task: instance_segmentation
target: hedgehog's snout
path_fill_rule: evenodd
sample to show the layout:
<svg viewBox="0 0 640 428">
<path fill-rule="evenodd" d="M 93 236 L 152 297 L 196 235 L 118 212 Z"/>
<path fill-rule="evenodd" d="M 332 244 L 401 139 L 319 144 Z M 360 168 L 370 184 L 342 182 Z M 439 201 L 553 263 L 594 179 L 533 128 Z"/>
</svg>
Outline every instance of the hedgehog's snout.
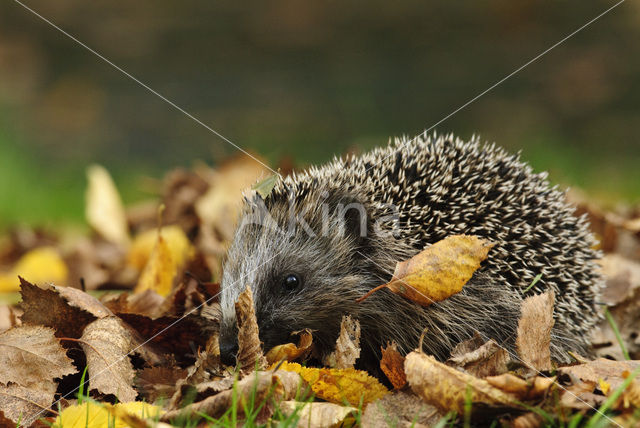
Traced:
<svg viewBox="0 0 640 428">
<path fill-rule="evenodd" d="M 222 337 L 221 336 L 219 345 L 221 362 L 226 365 L 235 366 L 236 362 L 237 355 L 239 348 L 238 342 L 236 337 L 232 336 Z"/>
</svg>

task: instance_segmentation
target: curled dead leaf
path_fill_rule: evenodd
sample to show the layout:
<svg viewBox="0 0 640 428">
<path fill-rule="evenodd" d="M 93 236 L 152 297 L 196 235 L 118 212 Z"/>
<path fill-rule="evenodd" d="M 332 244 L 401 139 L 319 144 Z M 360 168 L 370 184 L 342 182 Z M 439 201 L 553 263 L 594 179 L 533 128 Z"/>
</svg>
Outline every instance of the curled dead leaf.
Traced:
<svg viewBox="0 0 640 428">
<path fill-rule="evenodd" d="M 324 361 L 324 365 L 334 368 L 340 369 L 349 368 L 353 368 L 360 355 L 360 322 L 356 319 L 352 319 L 350 315 L 347 315 L 342 318 L 340 331 L 334 352 L 327 356 Z"/>
<path fill-rule="evenodd" d="M 291 343 L 276 346 L 267 352 L 266 357 L 267 363 L 271 365 L 283 360 L 290 361 L 294 361 L 307 355 L 311 350 L 312 342 L 313 338 L 310 330 L 306 329 L 299 333 L 299 340 L 298 345 Z"/>
<path fill-rule="evenodd" d="M 283 414 L 289 416 L 295 413 L 298 418 L 297 428 L 328 428 L 352 424 L 355 420 L 353 417 L 347 418 L 357 411 L 357 407 L 343 406 L 337 404 L 322 402 L 281 401 L 278 405 Z"/>
<path fill-rule="evenodd" d="M 527 380 L 521 378 L 510 373 L 505 373 L 498 376 L 489 376 L 485 378 L 488 383 L 501 390 L 515 395 L 520 400 L 529 400 L 542 397 L 548 392 L 555 382 L 556 378 L 552 377 L 535 376 L 534 378 Z"/>
<path fill-rule="evenodd" d="M 473 404 L 497 405 L 518 408 L 517 397 L 510 393 L 504 392 L 488 383 L 487 381 L 459 371 L 439 362 L 433 357 L 414 351 L 407 355 L 405 362 L 405 370 L 408 382 L 414 392 L 427 402 L 433 404 L 445 413 L 452 410 L 463 414 L 467 395 Z"/>
<path fill-rule="evenodd" d="M 238 343 L 239 349 L 237 355 L 237 364 L 243 372 L 251 372 L 254 370 L 264 369 L 267 365 L 262 349 L 259 334 L 252 293 L 251 289 L 247 286 L 243 293 L 241 293 L 235 305 L 236 316 L 238 327 Z"/>
<path fill-rule="evenodd" d="M 516 343 L 516 348 L 519 356 L 524 363 L 530 368 L 540 371 L 550 370 L 552 368 L 551 363 L 550 346 L 551 338 L 551 330 L 554 324 L 553 313 L 555 297 L 554 292 L 550 290 L 542 294 L 529 297 L 524 300 L 521 311 L 521 316 L 518 325 Z"/>
<path fill-rule="evenodd" d="M 273 372 L 258 372 L 237 382 L 234 389 L 230 389 L 208 397 L 201 401 L 189 405 L 181 409 L 170 411 L 163 415 L 162 420 L 168 422 L 178 417 L 187 417 L 193 419 L 203 413 L 213 418 L 219 418 L 230 408 L 235 394 L 238 404 L 238 416 L 243 417 L 245 408 L 252 411 L 258 406 L 262 406 L 260 413 L 257 418 L 258 423 L 265 422 L 272 413 L 274 408 L 272 403 L 284 400 L 290 400 L 294 398 L 304 390 L 304 384 L 300 376 L 296 373 L 280 370 Z"/>
<path fill-rule="evenodd" d="M 385 348 L 382 348 L 382 355 L 380 363 L 381 370 L 382 370 L 394 387 L 396 389 L 402 389 L 407 383 L 406 375 L 404 371 L 404 365 L 405 359 L 397 349 L 397 345 L 394 341 Z"/>
<path fill-rule="evenodd" d="M 476 333 L 473 338 L 459 344 L 451 351 L 451 356 L 445 363 L 450 366 L 464 369 L 468 373 L 481 378 L 498 375 L 508 371 L 507 365 L 510 360 L 509 353 L 492 339 L 486 342 Z"/>
</svg>

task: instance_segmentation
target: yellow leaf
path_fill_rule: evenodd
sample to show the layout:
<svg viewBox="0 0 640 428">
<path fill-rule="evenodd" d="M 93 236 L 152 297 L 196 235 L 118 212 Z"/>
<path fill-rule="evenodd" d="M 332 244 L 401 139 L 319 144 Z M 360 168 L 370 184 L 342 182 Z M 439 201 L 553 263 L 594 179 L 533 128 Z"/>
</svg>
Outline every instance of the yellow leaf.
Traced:
<svg viewBox="0 0 640 428">
<path fill-rule="evenodd" d="M 181 265 L 193 257 L 195 253 L 193 246 L 182 229 L 176 225 L 162 227 L 162 236 L 167 244 L 173 260 L 177 265 Z M 132 243 L 127 256 L 127 263 L 133 267 L 140 271 L 145 267 L 149 259 L 158 239 L 158 233 L 157 229 L 151 229 L 136 236 Z"/>
<path fill-rule="evenodd" d="M 18 276 L 25 278 L 34 283 L 42 283 L 51 282 L 59 285 L 66 282 L 68 273 L 68 269 L 65 263 L 56 250 L 51 247 L 39 247 L 28 252 L 21 257 L 9 273 L 0 274 L 0 292 L 18 291 L 20 283 Z"/>
<path fill-rule="evenodd" d="M 146 264 L 141 274 L 134 292 L 140 293 L 148 289 L 150 289 L 162 296 L 166 296 L 171 292 L 173 281 L 178 271 L 178 269 L 187 258 L 183 255 L 179 261 L 174 258 L 170 243 L 163 237 L 163 233 L 161 230 L 157 235 L 157 239 Z"/>
<path fill-rule="evenodd" d="M 88 186 L 86 194 L 86 198 L 85 215 L 88 223 L 98 234 L 108 241 L 125 246 L 129 244 L 129 237 L 128 226 L 125 211 L 120 197 L 116 187 L 111 177 L 106 169 L 98 165 L 92 165 L 87 170 Z"/>
<path fill-rule="evenodd" d="M 300 334 L 298 345 L 291 343 L 276 346 L 269 350 L 265 356 L 267 360 L 268 364 L 273 364 L 282 360 L 291 361 L 295 360 L 306 355 L 311 351 L 312 340 L 312 335 L 310 329 L 304 329 Z"/>
<path fill-rule="evenodd" d="M 105 427 L 124 428 L 129 426 L 119 418 L 114 416 L 103 406 L 98 403 L 88 402 L 81 403 L 83 404 L 71 406 L 62 411 L 57 418 L 54 426 L 61 428 L 101 428 Z M 124 411 L 128 414 L 142 418 L 155 418 L 164 412 L 157 406 L 141 402 L 129 402 L 127 403 L 119 403 L 114 406 L 117 410 Z"/>
<path fill-rule="evenodd" d="M 461 291 L 463 287 L 487 256 L 494 244 L 486 240 L 474 236 L 460 235 L 454 235 L 437 242 L 410 259 L 397 264 L 391 282 L 375 288 L 357 301 L 362 301 L 374 292 L 382 288 L 387 288 L 391 291 L 423 306 L 428 306 L 433 303 L 441 301 Z"/>
<path fill-rule="evenodd" d="M 364 405 L 376 400 L 380 398 L 389 392 L 378 380 L 370 376 L 367 372 L 351 368 L 345 369 L 309 368 L 296 363 L 283 362 L 279 369 L 298 373 L 310 385 L 316 396 L 327 401 L 343 405 L 345 401 L 354 406 L 358 406 L 361 398 Z"/>
</svg>

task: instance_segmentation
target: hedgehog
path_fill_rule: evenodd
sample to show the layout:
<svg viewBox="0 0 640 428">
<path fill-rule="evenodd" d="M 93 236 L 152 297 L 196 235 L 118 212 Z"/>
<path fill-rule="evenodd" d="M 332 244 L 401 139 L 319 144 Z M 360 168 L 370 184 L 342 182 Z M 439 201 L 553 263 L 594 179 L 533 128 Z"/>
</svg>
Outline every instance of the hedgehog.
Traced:
<svg viewBox="0 0 640 428">
<path fill-rule="evenodd" d="M 245 196 L 243 215 L 230 246 L 224 266 L 221 288 L 220 352 L 224 363 L 233 364 L 238 347 L 234 302 L 247 285 L 252 289 L 260 337 L 266 351 L 275 345 L 295 341 L 291 334 L 306 329 L 312 331 L 315 353 L 321 359 L 334 349 L 343 314 L 357 319 L 361 327 L 361 356 L 357 367 L 377 371 L 382 346 L 393 341 L 404 354 L 416 348 L 424 330 L 422 350 L 444 361 L 457 344 L 478 334 L 486 340 L 492 339 L 513 354 L 521 305 L 524 297 L 549 290 L 555 291 L 554 324 L 551 334 L 551 356 L 558 362 L 568 362 L 570 350 L 588 356 L 590 332 L 600 317 L 595 303 L 603 281 L 595 264 L 599 256 L 585 217 L 574 217 L 574 208 L 566 201 L 565 192 L 549 184 L 546 173 L 536 173 L 516 155 L 474 137 L 470 140 L 425 133 L 414 139 L 398 138 L 361 156 L 349 155 L 279 180 L 266 198 L 256 194 Z M 398 261 L 406 260 L 443 238 L 459 234 L 475 235 L 495 243 L 487 259 L 459 293 L 426 308 L 383 289 L 358 304 L 356 300 L 372 288 L 389 281 Z"/>
</svg>

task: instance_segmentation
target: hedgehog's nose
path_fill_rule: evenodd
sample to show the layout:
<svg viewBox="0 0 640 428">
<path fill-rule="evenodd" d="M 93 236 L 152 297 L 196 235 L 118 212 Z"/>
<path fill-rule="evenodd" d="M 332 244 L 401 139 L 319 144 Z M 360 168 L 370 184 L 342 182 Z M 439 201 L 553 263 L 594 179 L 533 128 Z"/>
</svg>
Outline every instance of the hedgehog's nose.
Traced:
<svg viewBox="0 0 640 428">
<path fill-rule="evenodd" d="M 225 340 L 221 339 L 220 346 L 220 352 L 221 362 L 226 365 L 235 366 L 236 362 L 236 356 L 239 349 L 238 345 L 237 340 Z"/>
</svg>

